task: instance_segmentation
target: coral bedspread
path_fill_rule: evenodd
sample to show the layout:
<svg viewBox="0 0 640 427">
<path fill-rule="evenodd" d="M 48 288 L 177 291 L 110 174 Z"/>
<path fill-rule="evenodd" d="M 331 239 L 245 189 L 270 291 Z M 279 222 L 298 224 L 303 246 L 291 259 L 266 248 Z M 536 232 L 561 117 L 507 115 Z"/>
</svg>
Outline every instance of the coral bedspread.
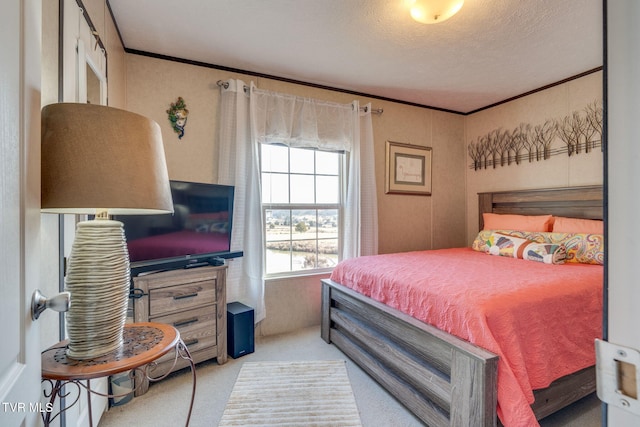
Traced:
<svg viewBox="0 0 640 427">
<path fill-rule="evenodd" d="M 532 390 L 548 387 L 556 379 L 595 364 L 594 339 L 601 336 L 603 267 L 599 265 L 574 264 L 551 265 L 525 260 L 494 256 L 464 248 L 457 248 L 362 257 L 343 261 L 333 271 L 331 279 L 449 333 L 469 341 L 498 355 L 498 416 L 505 426 L 538 426 L 530 406 L 534 399 Z"/>
</svg>

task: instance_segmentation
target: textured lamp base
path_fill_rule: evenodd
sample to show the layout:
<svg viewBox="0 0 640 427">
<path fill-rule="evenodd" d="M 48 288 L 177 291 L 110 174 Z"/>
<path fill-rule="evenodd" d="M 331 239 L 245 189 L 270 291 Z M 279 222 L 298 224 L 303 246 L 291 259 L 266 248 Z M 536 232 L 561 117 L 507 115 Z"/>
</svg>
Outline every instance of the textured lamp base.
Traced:
<svg viewBox="0 0 640 427">
<path fill-rule="evenodd" d="M 119 221 L 98 219 L 78 223 L 65 280 L 66 290 L 71 293 L 71 304 L 66 316 L 69 342 L 67 356 L 76 359 L 90 359 L 110 352 L 122 345 L 123 331 L 127 313 L 130 281 L 129 258 L 123 226 Z"/>
</svg>

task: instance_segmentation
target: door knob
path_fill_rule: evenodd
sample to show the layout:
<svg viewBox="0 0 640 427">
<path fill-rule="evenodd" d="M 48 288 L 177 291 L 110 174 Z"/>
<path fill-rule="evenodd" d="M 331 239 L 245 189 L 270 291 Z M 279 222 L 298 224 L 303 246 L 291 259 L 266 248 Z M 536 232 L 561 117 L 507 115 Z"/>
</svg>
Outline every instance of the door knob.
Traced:
<svg viewBox="0 0 640 427">
<path fill-rule="evenodd" d="M 33 294 L 31 308 L 32 319 L 35 320 L 39 318 L 40 314 L 48 308 L 60 312 L 67 312 L 70 306 L 70 292 L 62 292 L 49 299 L 41 293 L 40 290 L 36 289 Z"/>
</svg>

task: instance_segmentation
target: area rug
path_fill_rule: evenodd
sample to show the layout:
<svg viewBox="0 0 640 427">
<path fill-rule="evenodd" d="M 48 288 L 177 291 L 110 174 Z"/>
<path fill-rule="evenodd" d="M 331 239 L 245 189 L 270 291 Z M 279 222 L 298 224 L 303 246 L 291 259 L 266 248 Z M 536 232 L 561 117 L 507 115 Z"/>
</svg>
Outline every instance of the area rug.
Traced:
<svg viewBox="0 0 640 427">
<path fill-rule="evenodd" d="M 344 360 L 328 361 L 266 362 L 246 362 L 242 366 L 219 425 L 220 427 L 235 426 L 336 426 L 344 427 L 362 425 Z"/>
</svg>

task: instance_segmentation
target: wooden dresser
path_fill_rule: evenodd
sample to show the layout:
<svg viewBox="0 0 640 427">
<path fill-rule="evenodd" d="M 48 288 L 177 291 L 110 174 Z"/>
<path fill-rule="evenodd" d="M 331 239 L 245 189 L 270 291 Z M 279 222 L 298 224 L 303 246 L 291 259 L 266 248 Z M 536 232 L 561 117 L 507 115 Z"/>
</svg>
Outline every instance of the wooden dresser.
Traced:
<svg viewBox="0 0 640 427">
<path fill-rule="evenodd" d="M 183 341 L 187 346 L 195 363 L 214 358 L 221 364 L 227 362 L 226 323 L 226 266 L 215 267 L 211 266 L 174 270 L 143 275 L 133 278 L 136 297 L 133 301 L 134 322 L 153 322 L 169 324 L 177 328 Z M 151 377 L 158 377 L 170 372 L 175 356 L 168 355 L 158 360 L 156 368 L 148 372 Z M 178 358 L 174 371 L 189 366 L 188 361 Z M 136 391 L 136 396 L 146 393 L 148 386 L 146 379 Z"/>
</svg>

